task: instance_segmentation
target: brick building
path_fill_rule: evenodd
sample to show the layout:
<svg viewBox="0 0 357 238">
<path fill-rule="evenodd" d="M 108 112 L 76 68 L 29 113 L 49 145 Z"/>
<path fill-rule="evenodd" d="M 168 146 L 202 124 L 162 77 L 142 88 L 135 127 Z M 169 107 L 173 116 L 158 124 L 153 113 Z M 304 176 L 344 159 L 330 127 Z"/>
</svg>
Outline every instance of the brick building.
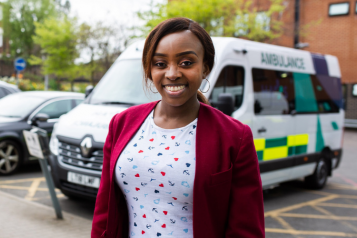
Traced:
<svg viewBox="0 0 357 238">
<path fill-rule="evenodd" d="M 357 0 L 285 0 L 283 4 L 287 7 L 280 17 L 284 23 L 282 36 L 270 42 L 282 46 L 300 48 L 311 52 L 334 55 L 338 57 L 341 70 L 344 95 L 345 99 L 346 119 L 357 119 Z M 263 11 L 268 7 L 269 1 L 265 0 L 255 0 L 256 6 Z M 306 47 L 296 47 L 297 42 L 301 46 Z"/>
</svg>

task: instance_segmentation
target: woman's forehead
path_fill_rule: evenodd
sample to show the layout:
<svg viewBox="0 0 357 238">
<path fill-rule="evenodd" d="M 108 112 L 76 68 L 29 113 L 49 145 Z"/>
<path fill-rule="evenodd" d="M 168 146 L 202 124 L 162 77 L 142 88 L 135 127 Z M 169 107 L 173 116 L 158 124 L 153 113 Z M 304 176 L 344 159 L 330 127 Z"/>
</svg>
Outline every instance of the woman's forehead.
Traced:
<svg viewBox="0 0 357 238">
<path fill-rule="evenodd" d="M 187 30 L 183 31 L 174 33 L 167 35 L 161 39 L 156 49 L 155 53 L 168 54 L 174 54 L 186 51 L 192 51 L 196 52 L 197 55 L 202 54 L 204 53 L 203 47 L 200 41 L 191 31 Z"/>
</svg>

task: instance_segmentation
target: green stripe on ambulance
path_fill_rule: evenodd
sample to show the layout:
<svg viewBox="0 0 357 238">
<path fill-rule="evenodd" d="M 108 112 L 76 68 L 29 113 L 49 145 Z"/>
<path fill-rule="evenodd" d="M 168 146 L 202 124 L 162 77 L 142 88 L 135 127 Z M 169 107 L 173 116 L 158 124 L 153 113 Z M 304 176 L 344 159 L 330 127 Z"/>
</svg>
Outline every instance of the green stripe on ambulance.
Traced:
<svg viewBox="0 0 357 238">
<path fill-rule="evenodd" d="M 300 154 L 307 153 L 307 148 L 309 140 L 309 134 L 299 134 L 297 135 L 290 135 L 286 137 L 266 139 L 264 138 L 254 139 L 254 143 L 258 156 L 258 160 L 263 161 L 278 159 Z"/>
</svg>

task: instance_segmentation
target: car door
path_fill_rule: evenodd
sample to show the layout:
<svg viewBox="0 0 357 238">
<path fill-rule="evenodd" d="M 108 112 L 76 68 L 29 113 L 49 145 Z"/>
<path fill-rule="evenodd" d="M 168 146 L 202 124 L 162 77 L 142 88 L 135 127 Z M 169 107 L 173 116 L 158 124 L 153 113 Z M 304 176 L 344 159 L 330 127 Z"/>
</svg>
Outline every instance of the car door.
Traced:
<svg viewBox="0 0 357 238">
<path fill-rule="evenodd" d="M 38 122 L 38 126 L 48 132 L 48 134 L 49 138 L 51 134 L 53 129 L 53 125 L 57 122 L 60 116 L 70 111 L 74 106 L 74 104 L 73 99 L 59 99 L 52 101 L 48 102 L 41 106 L 39 110 L 34 114 L 34 116 L 38 115 L 40 113 L 44 113 L 48 115 L 49 119 L 45 122 Z"/>
<path fill-rule="evenodd" d="M 292 73 L 280 71 L 256 68 L 252 68 L 252 73 L 254 96 L 254 105 L 253 130 L 254 141 L 260 163 L 261 174 L 263 186 L 277 183 L 289 179 L 290 175 L 292 171 L 293 159 L 288 157 L 294 155 L 289 146 L 294 142 L 290 141 L 294 138 L 294 118 L 295 100 L 294 83 Z"/>
</svg>

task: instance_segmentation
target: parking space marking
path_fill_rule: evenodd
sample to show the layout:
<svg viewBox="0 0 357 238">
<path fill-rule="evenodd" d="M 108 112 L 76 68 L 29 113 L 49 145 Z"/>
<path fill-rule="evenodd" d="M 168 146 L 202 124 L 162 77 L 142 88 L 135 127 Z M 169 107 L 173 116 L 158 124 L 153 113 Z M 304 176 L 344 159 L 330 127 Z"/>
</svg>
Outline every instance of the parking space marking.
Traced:
<svg viewBox="0 0 357 238">
<path fill-rule="evenodd" d="M 314 209 L 328 216 L 333 220 L 337 220 L 343 225 L 348 227 L 356 232 L 357 232 L 357 227 L 356 227 L 349 223 L 345 221 L 336 219 L 337 217 L 335 215 L 328 211 L 320 207 L 318 207 L 319 203 L 317 206 L 312 206 Z"/>
<path fill-rule="evenodd" d="M 36 193 L 39 191 L 44 192 L 48 192 L 48 188 L 46 187 L 39 187 L 41 183 L 41 182 L 45 182 L 45 178 L 43 177 L 36 177 L 38 178 L 34 178 L 22 179 L 12 180 L 0 181 L 0 189 L 22 190 L 27 191 L 27 193 L 24 198 L 24 199 L 34 201 L 51 198 L 48 196 L 36 197 Z M 20 184 L 25 182 L 32 182 L 30 186 L 28 187 L 22 185 L 20 186 L 15 185 L 19 183 L 21 183 Z M 60 192 L 60 190 L 56 188 L 55 190 L 58 198 L 63 197 L 65 196 Z"/>
<path fill-rule="evenodd" d="M 330 184 L 334 186 L 329 187 L 331 186 L 327 187 L 330 189 L 342 189 L 353 190 L 357 190 L 357 187 L 356 186 L 341 184 L 332 183 Z"/>
<path fill-rule="evenodd" d="M 36 178 L 32 178 L 22 179 L 10 180 L 0 181 L 0 185 L 3 184 L 19 183 L 23 182 L 27 182 L 32 181 L 36 179 L 41 179 L 41 181 L 45 181 L 45 178 L 43 177 L 38 177 Z"/>
<path fill-rule="evenodd" d="M 284 217 L 302 218 L 319 219 L 339 220 L 357 221 L 357 217 L 353 217 L 339 216 L 319 215 L 309 214 L 303 214 L 287 213 L 283 213 L 278 215 Z"/>
<path fill-rule="evenodd" d="M 305 235 L 322 236 L 341 237 L 357 237 L 357 234 L 347 233 L 341 232 L 323 231 L 315 231 L 297 230 L 292 230 L 273 228 L 266 228 L 265 231 L 271 233 L 289 234 L 292 235 Z"/>
<path fill-rule="evenodd" d="M 335 194 L 337 195 L 330 195 L 326 197 L 320 198 L 313 200 L 301 203 L 286 207 L 278 209 L 264 213 L 265 217 L 269 216 L 278 215 L 281 213 L 288 211 L 297 209 L 305 206 L 314 205 L 318 203 L 327 201 L 332 200 L 339 197 L 339 195 Z"/>
<path fill-rule="evenodd" d="M 317 205 L 320 206 L 335 207 L 344 208 L 348 208 L 357 209 L 357 205 L 348 204 L 344 204 L 330 203 L 321 203 Z"/>
<path fill-rule="evenodd" d="M 32 201 L 37 201 L 45 199 L 51 199 L 51 197 L 49 196 L 45 196 L 43 197 L 39 197 L 29 199 Z M 61 193 L 59 194 L 57 194 L 57 198 L 61 198 L 65 197 L 65 195 Z"/>
<path fill-rule="evenodd" d="M 10 189 L 17 190 L 27 190 L 30 188 L 28 187 L 18 186 L 4 185 L 0 185 L 0 188 Z M 37 191 L 48 191 L 48 189 L 46 188 L 37 188 Z"/>
<path fill-rule="evenodd" d="M 357 237 L 357 233 L 357 227 L 348 222 L 351 221 L 357 221 L 357 216 L 337 216 L 322 207 L 326 207 L 357 209 L 357 205 L 353 200 L 357 199 L 357 195 L 342 195 L 329 192 L 298 189 L 304 192 L 312 193 L 323 196 L 319 198 L 304 202 L 289 206 L 266 212 L 264 213 L 265 217 L 271 217 L 281 225 L 284 229 L 266 227 L 265 229 L 266 233 L 271 233 L 288 234 L 297 237 L 297 235 L 303 236 L 305 235 L 327 237 Z M 301 230 L 297 230 L 286 221 L 283 217 L 290 218 L 313 219 L 334 220 L 353 231 L 355 231 L 356 233 L 352 233 L 331 231 L 321 231 Z M 357 187 L 349 185 L 339 184 L 334 183 L 326 185 L 326 189 L 349 190 L 357 190 Z M 292 211 L 305 207 L 311 207 L 322 214 L 307 214 L 295 213 Z M 342 199 L 346 199 L 346 204 L 342 203 L 333 203 L 333 199 Z"/>
<path fill-rule="evenodd" d="M 272 228 L 266 227 L 265 229 L 266 233 L 288 234 L 296 238 L 302 238 L 302 236 L 333 237 L 357 237 L 357 227 L 349 223 L 350 220 L 352 222 L 357 221 L 357 217 L 349 216 L 336 216 L 322 207 L 344 208 L 353 209 L 357 209 L 357 205 L 354 200 L 357 200 L 357 195 L 342 195 L 334 193 L 322 191 L 318 191 L 299 189 L 295 189 L 303 192 L 316 194 L 322 196 L 322 197 L 308 201 L 273 210 L 271 211 L 265 212 L 264 217 L 270 217 L 282 226 L 282 228 Z M 40 187 L 41 182 L 45 182 L 45 177 L 39 177 L 35 178 L 0 181 L 0 189 L 4 189 L 23 190 L 27 192 L 25 199 L 33 201 L 37 201 L 51 198 L 48 195 L 42 196 L 35 194 L 39 191 L 48 191 L 47 187 Z M 356 233 L 329 231 L 299 230 L 295 228 L 284 218 L 312 219 L 331 220 L 337 221 Z M 349 191 L 357 190 L 357 187 L 343 184 L 330 183 L 326 187 L 326 189 L 346 190 Z M 322 214 L 308 214 L 294 213 L 294 210 L 305 207 L 311 207 Z M 346 204 L 340 202 L 341 200 L 337 201 L 340 203 L 333 203 L 333 199 L 346 199 Z M 65 196 L 56 188 L 57 196 L 60 198 Z M 29 186 L 24 186 L 23 182 L 31 182 Z"/>
<path fill-rule="evenodd" d="M 25 197 L 26 200 L 30 200 L 35 196 L 36 192 L 39 187 L 40 183 L 41 183 L 42 179 L 34 179 L 30 187 L 28 188 L 28 192 L 26 196 Z"/>
</svg>

